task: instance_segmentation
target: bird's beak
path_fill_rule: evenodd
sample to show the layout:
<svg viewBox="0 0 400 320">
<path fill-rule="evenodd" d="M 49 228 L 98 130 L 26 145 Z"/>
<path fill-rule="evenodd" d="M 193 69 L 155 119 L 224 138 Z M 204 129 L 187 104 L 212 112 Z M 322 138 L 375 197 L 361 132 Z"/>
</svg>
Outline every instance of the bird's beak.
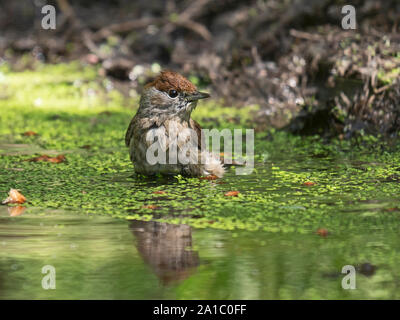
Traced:
<svg viewBox="0 0 400 320">
<path fill-rule="evenodd" d="M 185 97 L 188 102 L 191 102 L 210 97 L 210 95 L 208 93 L 200 92 L 197 91 L 193 93 L 187 93 Z"/>
</svg>

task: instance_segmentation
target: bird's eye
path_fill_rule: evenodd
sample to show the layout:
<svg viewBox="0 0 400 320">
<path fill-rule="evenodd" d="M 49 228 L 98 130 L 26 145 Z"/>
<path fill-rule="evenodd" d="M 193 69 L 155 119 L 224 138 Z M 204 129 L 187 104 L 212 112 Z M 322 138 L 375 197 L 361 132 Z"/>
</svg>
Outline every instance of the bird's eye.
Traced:
<svg viewBox="0 0 400 320">
<path fill-rule="evenodd" d="M 175 90 L 169 90 L 168 95 L 172 98 L 174 98 L 178 96 L 178 92 Z"/>
</svg>

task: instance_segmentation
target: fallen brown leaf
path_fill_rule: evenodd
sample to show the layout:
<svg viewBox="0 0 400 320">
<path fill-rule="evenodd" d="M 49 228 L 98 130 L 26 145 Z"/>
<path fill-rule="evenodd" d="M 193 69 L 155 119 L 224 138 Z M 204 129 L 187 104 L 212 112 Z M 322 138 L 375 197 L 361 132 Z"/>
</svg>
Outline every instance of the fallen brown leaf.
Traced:
<svg viewBox="0 0 400 320">
<path fill-rule="evenodd" d="M 316 234 L 322 237 L 326 237 L 329 233 L 327 229 L 323 228 L 319 228 L 316 232 Z"/>
<path fill-rule="evenodd" d="M 47 155 L 43 155 L 36 157 L 26 160 L 27 161 L 33 162 L 37 162 L 41 161 L 55 163 L 61 163 L 66 161 L 66 157 L 63 155 L 59 155 L 55 157 L 51 157 Z"/>
<path fill-rule="evenodd" d="M 50 157 L 46 155 L 41 155 L 43 156 L 36 157 L 29 159 L 25 160 L 27 161 L 34 162 L 43 161 L 47 161 Z"/>
<path fill-rule="evenodd" d="M 389 212 L 392 212 L 399 211 L 399 208 L 395 207 L 391 207 L 393 208 L 388 208 L 383 211 Z"/>
<path fill-rule="evenodd" d="M 34 136 L 38 135 L 36 132 L 32 131 L 27 131 L 22 134 L 25 136 Z"/>
<path fill-rule="evenodd" d="M 13 207 L 9 207 L 8 209 L 9 215 L 13 217 L 22 215 L 26 209 L 26 207 L 20 206 L 15 206 Z"/>
<path fill-rule="evenodd" d="M 301 185 L 306 186 L 311 186 L 315 185 L 315 183 L 310 181 L 306 181 L 308 182 L 305 182 Z"/>
<path fill-rule="evenodd" d="M 228 196 L 238 196 L 239 195 L 239 191 L 230 191 L 228 192 L 227 192 L 223 195 Z"/>
<path fill-rule="evenodd" d="M 205 180 L 215 180 L 219 178 L 215 175 L 207 175 L 209 176 L 201 177 L 198 179 Z"/>
<path fill-rule="evenodd" d="M 46 161 L 50 162 L 55 163 L 60 163 L 66 161 L 66 157 L 63 155 L 59 155 L 56 157 L 51 157 Z"/>
<path fill-rule="evenodd" d="M 166 194 L 166 192 L 161 190 L 159 191 L 154 191 L 153 194 Z"/>
<path fill-rule="evenodd" d="M 1 203 L 4 204 L 21 204 L 25 202 L 26 200 L 26 199 L 17 189 L 13 189 L 11 188 L 9 192 L 9 196 Z"/>
<path fill-rule="evenodd" d="M 159 208 L 158 206 L 154 205 L 145 205 L 141 207 L 144 209 L 152 209 L 153 210 Z"/>
</svg>

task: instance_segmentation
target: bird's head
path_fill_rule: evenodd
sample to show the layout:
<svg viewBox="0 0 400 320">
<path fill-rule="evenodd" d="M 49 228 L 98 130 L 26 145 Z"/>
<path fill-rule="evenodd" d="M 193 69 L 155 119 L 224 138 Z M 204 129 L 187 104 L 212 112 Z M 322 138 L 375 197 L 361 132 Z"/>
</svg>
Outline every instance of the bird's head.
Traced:
<svg viewBox="0 0 400 320">
<path fill-rule="evenodd" d="M 153 118 L 154 117 L 160 117 L 164 119 L 175 117 L 179 117 L 188 120 L 192 111 L 193 111 L 196 106 L 199 99 L 209 98 L 207 97 L 211 96 L 207 93 L 199 92 L 194 84 L 178 73 L 170 71 L 162 71 L 159 76 L 157 76 L 155 80 L 146 85 L 141 97 L 139 112 L 142 116 Z"/>
</svg>

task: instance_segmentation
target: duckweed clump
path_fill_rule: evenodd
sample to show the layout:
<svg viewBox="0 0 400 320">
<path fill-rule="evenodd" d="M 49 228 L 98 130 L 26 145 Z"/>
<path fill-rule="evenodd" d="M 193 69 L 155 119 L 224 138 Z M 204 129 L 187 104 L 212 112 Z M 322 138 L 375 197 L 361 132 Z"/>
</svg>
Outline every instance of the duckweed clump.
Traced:
<svg viewBox="0 0 400 320">
<path fill-rule="evenodd" d="M 124 134 L 137 105 L 137 97 L 125 97 L 111 86 L 106 79 L 99 77 L 95 68 L 70 63 L 55 65 L 42 65 L 37 70 L 14 73 L 4 63 L 0 69 L 0 198 L 5 198 L 10 187 L 18 189 L 27 197 L 26 206 L 45 208 L 58 208 L 90 214 L 104 214 L 124 219 L 153 220 L 184 223 L 201 228 L 260 230 L 272 232 L 289 232 L 310 233 L 321 227 L 326 228 L 333 235 L 352 231 L 397 230 L 400 226 L 400 153 L 397 145 L 385 145 L 373 137 L 367 137 L 356 145 L 348 141 L 334 140 L 327 145 L 317 136 L 304 138 L 273 130 L 256 134 L 255 147 L 255 170 L 249 175 L 235 175 L 235 168 L 230 168 L 223 179 L 211 181 L 180 177 L 144 177 L 135 175 L 124 142 Z M 192 116 L 206 128 L 252 128 L 251 120 L 257 106 L 242 109 L 223 107 L 213 101 L 200 104 Z M 66 156 L 67 162 L 57 163 L 25 161 L 41 154 Z M 225 197 L 225 192 L 235 190 L 241 193 L 236 197 Z M 38 135 L 24 136 L 25 131 L 33 131 Z"/>
</svg>

